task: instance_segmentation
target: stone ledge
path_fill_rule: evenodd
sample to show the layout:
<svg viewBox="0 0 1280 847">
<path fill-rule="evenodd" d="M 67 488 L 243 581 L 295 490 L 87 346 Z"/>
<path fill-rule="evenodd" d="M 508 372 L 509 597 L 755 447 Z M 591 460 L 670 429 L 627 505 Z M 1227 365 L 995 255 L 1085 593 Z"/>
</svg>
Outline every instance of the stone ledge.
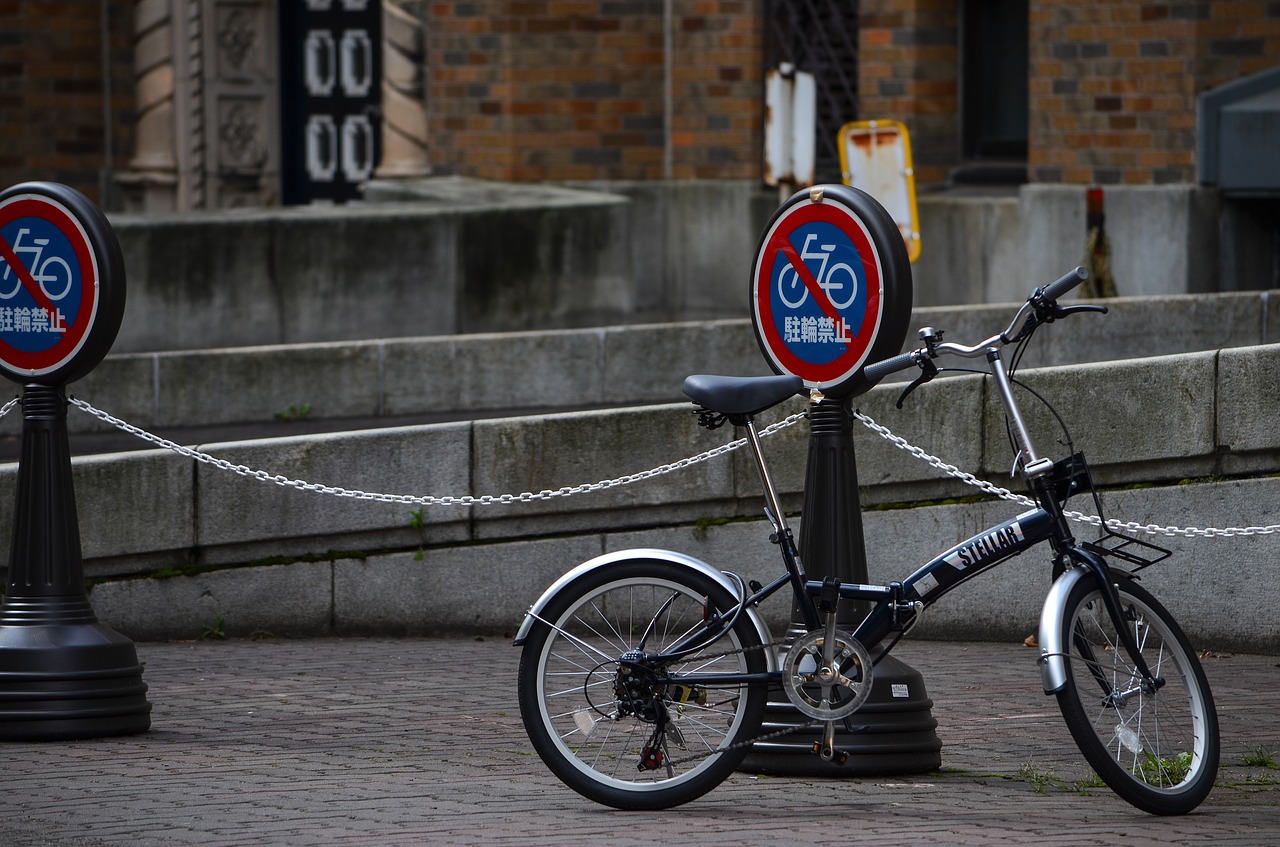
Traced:
<svg viewBox="0 0 1280 847">
<path fill-rule="evenodd" d="M 672 324 L 432 337 L 111 355 L 90 375 L 69 387 L 69 392 L 139 426 L 177 433 L 221 427 L 252 429 L 257 437 L 359 421 L 361 427 L 409 423 L 411 418 L 442 420 L 533 410 L 572 409 L 679 401 L 682 377 L 697 372 L 756 374 L 768 372 L 748 319 Z M 1280 291 L 1110 300 L 1108 316 L 1085 315 L 1042 329 L 1025 355 L 1024 367 L 1049 367 L 1275 343 L 1280 320 Z M 974 341 L 1006 327 L 1017 304 L 985 306 L 917 308 L 909 325 L 944 328 L 947 339 Z M 68 423 L 73 433 L 105 433 L 111 428 L 87 415 L 73 412 Z M 305 411 L 294 424 L 279 421 L 292 407 Z M 17 424 L 5 421 L 0 431 L 17 432 Z M 1240 374 L 1246 381 L 1266 374 Z"/>
</svg>

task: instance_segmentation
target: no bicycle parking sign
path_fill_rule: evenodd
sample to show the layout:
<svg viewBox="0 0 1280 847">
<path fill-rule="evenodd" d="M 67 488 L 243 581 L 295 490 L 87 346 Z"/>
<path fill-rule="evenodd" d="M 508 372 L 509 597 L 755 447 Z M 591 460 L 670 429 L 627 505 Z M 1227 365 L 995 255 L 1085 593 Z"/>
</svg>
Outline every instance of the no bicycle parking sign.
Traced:
<svg viewBox="0 0 1280 847">
<path fill-rule="evenodd" d="M 912 301 L 911 270 L 904 242 L 894 221 L 872 197 L 852 187 L 829 185 L 798 192 L 777 211 L 763 234 L 752 277 L 752 313 L 758 343 L 774 371 L 802 377 L 805 385 L 835 398 L 857 395 L 871 387 L 862 374 L 863 366 L 900 353 L 906 334 Z"/>
<path fill-rule="evenodd" d="M 52 183 L 26 183 L 0 192 L 0 374 L 20 383 L 63 384 L 85 375 L 106 355 L 118 332 L 124 307 L 124 273 L 120 247 L 106 218 L 85 196 L 65 186 Z"/>
</svg>

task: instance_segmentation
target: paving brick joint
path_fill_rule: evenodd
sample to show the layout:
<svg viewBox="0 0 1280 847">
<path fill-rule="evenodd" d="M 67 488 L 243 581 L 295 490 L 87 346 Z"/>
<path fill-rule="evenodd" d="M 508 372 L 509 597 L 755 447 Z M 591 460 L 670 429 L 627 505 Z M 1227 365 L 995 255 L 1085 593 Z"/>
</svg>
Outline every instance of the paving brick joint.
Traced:
<svg viewBox="0 0 1280 847">
<path fill-rule="evenodd" d="M 859 843 L 863 844 L 1274 845 L 1280 822 L 1280 771 L 1255 763 L 1280 748 L 1280 714 L 1272 703 L 1280 676 L 1280 657 L 1206 652 L 1205 665 L 1218 706 L 1223 744 L 1219 785 L 1195 813 L 1175 819 L 1142 814 L 1094 783 L 1051 698 L 1043 696 L 1034 651 L 1015 643 L 905 642 L 894 653 L 923 673 L 943 746 L 941 771 L 912 776 L 827 779 L 736 774 L 705 797 L 673 810 L 645 814 L 613 811 L 586 801 L 559 783 L 534 754 L 521 725 L 514 688 L 519 652 L 504 639 L 412 639 L 229 640 L 138 644 L 154 710 L 152 731 L 135 736 L 52 743 L 9 743 L 0 748 L 0 843 L 12 847 L 85 847 L 171 845 L 572 845 L 678 843 L 759 845 Z"/>
</svg>

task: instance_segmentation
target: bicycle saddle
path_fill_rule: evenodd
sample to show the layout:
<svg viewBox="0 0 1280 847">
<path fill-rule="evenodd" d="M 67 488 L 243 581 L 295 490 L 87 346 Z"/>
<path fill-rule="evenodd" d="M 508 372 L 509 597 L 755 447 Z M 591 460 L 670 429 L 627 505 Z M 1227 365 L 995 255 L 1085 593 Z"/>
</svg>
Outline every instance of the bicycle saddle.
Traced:
<svg viewBox="0 0 1280 847">
<path fill-rule="evenodd" d="M 687 377 L 683 385 L 683 392 L 699 406 L 715 413 L 733 416 L 746 416 L 758 414 L 803 391 L 803 381 L 800 377 L 788 375 L 752 377 L 738 377 L 700 374 Z"/>
</svg>

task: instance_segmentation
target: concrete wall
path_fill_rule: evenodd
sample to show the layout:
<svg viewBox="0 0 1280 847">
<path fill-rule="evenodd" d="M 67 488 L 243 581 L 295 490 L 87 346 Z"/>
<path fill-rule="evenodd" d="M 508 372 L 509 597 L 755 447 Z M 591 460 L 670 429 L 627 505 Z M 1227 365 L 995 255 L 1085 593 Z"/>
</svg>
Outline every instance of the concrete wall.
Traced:
<svg viewBox="0 0 1280 847">
<path fill-rule="evenodd" d="M 742 318 L 748 311 L 751 267 L 765 226 L 780 199 L 750 182 L 607 183 L 573 186 L 505 184 L 446 177 L 405 184 L 372 184 L 364 205 L 111 217 L 125 257 L 129 298 L 116 352 L 162 351 L 677 321 Z M 1078 186 L 1028 185 L 1016 193 L 945 192 L 920 197 L 923 254 L 913 270 L 916 305 L 980 304 L 1017 300 L 1083 261 L 1085 242 L 1085 192 Z M 1246 266 L 1220 256 L 1217 194 L 1192 185 L 1107 188 L 1106 199 L 1113 274 L 1123 296 L 1273 288 L 1275 278 L 1236 279 Z M 1219 267 L 1233 268 L 1227 281 Z"/>
<path fill-rule="evenodd" d="M 986 303 L 1021 299 L 1031 288 L 1051 281 L 1072 267 L 1085 263 L 1086 221 L 1085 189 L 1081 186 L 1029 184 L 1014 193 L 971 190 L 922 196 L 918 201 L 924 250 L 914 268 L 917 304 Z M 1105 191 L 1105 229 L 1110 246 L 1109 266 L 1121 296 L 1140 296 L 1273 287 L 1274 279 L 1268 275 L 1255 280 L 1221 279 L 1220 202 L 1216 191 L 1192 185 L 1107 187 Z"/>
<path fill-rule="evenodd" d="M 673 547 L 754 576 L 770 569 L 773 551 L 761 522 L 754 470 L 740 452 L 638 483 L 541 502 L 469 506 L 418 506 L 287 488 L 160 450 L 78 458 L 74 467 L 91 600 L 100 617 L 135 638 L 193 637 L 221 615 L 226 633 L 502 632 L 514 629 L 524 608 L 558 573 L 600 551 L 637 546 Z M 1275 344 L 1110 363 L 1080 364 L 1025 372 L 1023 378 L 1061 411 L 1104 486 L 1109 516 L 1170 525 L 1231 526 L 1274 524 L 1280 511 L 1280 436 L 1273 414 L 1280 394 L 1280 346 Z M 699 430 L 686 403 L 204 445 L 202 449 L 231 463 L 348 490 L 410 495 L 517 494 L 607 480 L 660 466 L 724 443 L 730 433 Z M 855 437 L 874 577 L 900 576 L 933 553 L 1021 507 L 981 502 L 943 502 L 975 493 L 858 427 Z M 1180 556 L 1149 571 L 1151 582 L 1206 647 L 1280 652 L 1276 636 L 1280 586 L 1271 573 L 1278 536 L 1176 542 Z M 898 386 L 880 386 L 858 400 L 858 407 L 946 461 L 997 481 L 1007 478 L 1010 453 L 985 380 L 971 375 L 938 380 L 915 394 L 902 412 L 892 409 Z M 1023 637 L 1047 584 L 1041 556 L 1029 555 L 985 578 L 991 593 L 969 588 L 928 617 L 929 635 Z M 772 469 L 789 511 L 799 509 L 808 437 L 802 422 L 769 438 Z M 10 538 L 16 465 L 0 465 L 0 538 Z M 1033 411 L 1028 417 L 1043 452 L 1059 454 L 1061 433 L 1047 415 Z M 804 409 L 799 398 L 778 409 L 778 416 Z"/>
<path fill-rule="evenodd" d="M 482 184 L 461 186 L 439 201 L 343 207 L 321 206 L 160 215 L 116 215 L 110 220 L 123 248 L 129 296 L 116 351 L 167 350 L 594 325 L 616 321 L 632 309 L 625 198 L 602 193 L 538 187 L 509 191 L 498 203 Z"/>
</svg>

